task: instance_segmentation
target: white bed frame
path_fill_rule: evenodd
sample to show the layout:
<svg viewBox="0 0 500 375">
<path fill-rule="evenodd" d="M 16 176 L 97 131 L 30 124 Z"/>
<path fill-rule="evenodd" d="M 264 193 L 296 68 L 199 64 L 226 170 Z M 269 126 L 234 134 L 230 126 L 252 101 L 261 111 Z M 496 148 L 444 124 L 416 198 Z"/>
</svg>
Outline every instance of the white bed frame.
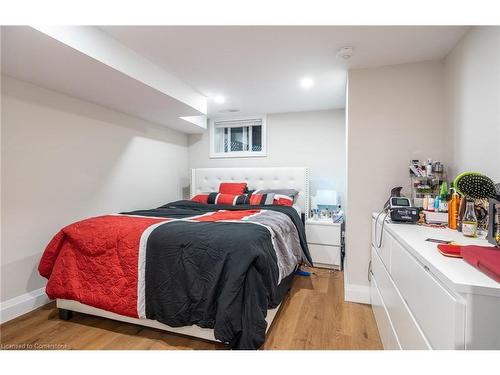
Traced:
<svg viewBox="0 0 500 375">
<path fill-rule="evenodd" d="M 308 168 L 300 167 L 266 167 L 264 168 L 206 168 L 192 169 L 191 188 L 191 197 L 197 194 L 218 191 L 220 182 L 246 182 L 250 190 L 257 189 L 267 189 L 290 188 L 298 190 L 299 194 L 295 203 L 307 219 L 309 215 L 310 200 L 309 181 L 309 172 Z"/>
<path fill-rule="evenodd" d="M 101 309 L 90 306 L 73 300 L 61 299 L 57 299 L 56 304 L 58 308 L 106 318 L 124 322 L 158 329 L 178 334 L 204 339 L 210 341 L 221 342 L 215 338 L 213 329 L 199 327 L 195 325 L 180 327 L 172 327 L 159 322 L 155 320 L 134 318 L 121 315 Z M 269 310 L 266 319 L 267 324 L 266 333 L 269 329 L 274 319 L 278 312 L 281 305 L 277 307 Z"/>
<path fill-rule="evenodd" d="M 247 182 L 249 189 L 294 188 L 300 192 L 296 202 L 301 211 L 307 216 L 309 212 L 309 173 L 307 168 L 281 167 L 279 168 L 201 168 L 192 170 L 191 191 L 191 197 L 201 192 L 218 191 L 219 182 Z M 215 337 L 213 329 L 199 327 L 195 325 L 182 327 L 171 327 L 155 320 L 134 318 L 121 315 L 84 304 L 73 300 L 57 299 L 56 304 L 59 309 L 83 313 L 129 323 L 158 329 L 178 334 L 219 342 Z M 270 327 L 278 312 L 281 305 L 269 310 L 266 319 L 267 325 L 266 334 Z"/>
</svg>

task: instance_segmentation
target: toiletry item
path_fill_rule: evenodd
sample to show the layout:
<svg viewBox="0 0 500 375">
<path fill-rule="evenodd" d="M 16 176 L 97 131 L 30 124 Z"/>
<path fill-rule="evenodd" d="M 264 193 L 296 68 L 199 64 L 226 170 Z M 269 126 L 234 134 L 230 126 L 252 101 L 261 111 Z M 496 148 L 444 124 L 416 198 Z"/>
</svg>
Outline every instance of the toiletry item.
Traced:
<svg viewBox="0 0 500 375">
<path fill-rule="evenodd" d="M 420 176 L 419 167 L 419 160 L 411 160 L 409 167 L 410 171 L 410 175 L 412 175 L 412 174 L 418 177 Z"/>
<path fill-rule="evenodd" d="M 434 200 L 434 211 L 439 212 L 440 210 L 440 196 L 438 195 L 437 194 Z"/>
<path fill-rule="evenodd" d="M 450 188 L 451 194 L 451 198 L 448 204 L 448 218 L 449 216 L 448 224 L 448 228 L 456 230 L 457 228 L 457 224 L 458 214 L 460 203 L 460 197 L 459 195 L 455 190 L 453 186 Z"/>
<path fill-rule="evenodd" d="M 423 199 L 423 203 L 422 204 L 423 210 L 427 210 L 428 209 L 429 201 L 429 195 L 425 195 Z"/>
<path fill-rule="evenodd" d="M 440 202 L 439 211 L 442 212 L 448 212 L 448 208 L 447 189 L 447 184 L 448 183 L 444 182 L 441 184 L 440 193 Z"/>
<path fill-rule="evenodd" d="M 444 172 L 444 166 L 441 162 L 437 161 L 433 164 L 433 173 L 438 176 L 441 176 Z"/>
<path fill-rule="evenodd" d="M 432 160 L 430 158 L 427 160 L 426 171 L 426 175 L 427 177 L 431 177 L 432 175 Z"/>
<path fill-rule="evenodd" d="M 447 194 L 447 183 L 446 181 L 442 183 L 440 189 L 440 195 L 441 199 L 445 198 Z"/>
<path fill-rule="evenodd" d="M 428 204 L 427 211 L 435 212 L 434 211 L 434 202 L 435 200 L 430 195 L 428 199 Z"/>
<path fill-rule="evenodd" d="M 464 236 L 471 237 L 477 237 L 477 229 L 478 223 L 477 218 L 475 212 L 474 204 L 474 200 L 466 199 L 466 208 L 465 213 L 463 217 L 462 224 L 462 232 Z"/>
<path fill-rule="evenodd" d="M 492 180 L 488 177 L 480 173 L 474 172 L 465 172 L 456 177 L 454 184 L 456 190 L 466 198 L 475 199 L 483 199 L 495 196 L 495 186 Z M 465 202 L 460 205 L 459 210 L 457 226 L 457 231 L 462 231 L 462 224 L 466 209 Z"/>
<path fill-rule="evenodd" d="M 439 212 L 442 212 L 447 213 L 448 211 L 448 202 L 445 195 L 445 198 L 440 198 Z"/>
<path fill-rule="evenodd" d="M 412 164 L 409 165 L 410 172 L 414 174 L 414 175 L 418 177 L 422 175 L 421 174 L 418 168 L 419 167 Z"/>
<path fill-rule="evenodd" d="M 420 165 L 421 175 L 423 177 L 427 177 L 426 169 L 426 165 L 425 162 L 422 162 L 421 167 Z"/>
<path fill-rule="evenodd" d="M 480 173 L 474 172 L 465 172 L 456 177 L 454 182 L 454 186 L 459 193 L 469 198 L 478 199 L 486 199 L 495 196 L 495 185 L 493 181 L 488 177 Z"/>
</svg>

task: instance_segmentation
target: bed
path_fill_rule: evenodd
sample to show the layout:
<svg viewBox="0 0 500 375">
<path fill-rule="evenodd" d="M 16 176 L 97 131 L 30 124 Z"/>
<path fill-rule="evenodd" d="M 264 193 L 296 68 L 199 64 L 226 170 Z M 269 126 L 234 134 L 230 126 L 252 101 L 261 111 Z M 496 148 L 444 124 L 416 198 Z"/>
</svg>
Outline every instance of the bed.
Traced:
<svg viewBox="0 0 500 375">
<path fill-rule="evenodd" d="M 39 265 L 40 274 L 48 279 L 46 291 L 50 298 L 55 298 L 62 318 L 69 319 L 74 311 L 141 325 L 213 341 L 220 341 L 236 349 L 255 349 L 261 346 L 283 299 L 290 288 L 296 269 L 301 262 L 309 263 L 310 259 L 300 214 L 306 215 L 309 211 L 309 181 L 307 168 L 204 168 L 192 170 L 191 196 L 204 192 L 216 191 L 221 182 L 246 182 L 251 189 L 293 188 L 299 192 L 294 207 L 276 206 L 232 206 L 210 205 L 184 200 L 169 203 L 154 209 L 134 211 L 91 218 L 69 225 L 56 234 L 45 250 Z"/>
</svg>

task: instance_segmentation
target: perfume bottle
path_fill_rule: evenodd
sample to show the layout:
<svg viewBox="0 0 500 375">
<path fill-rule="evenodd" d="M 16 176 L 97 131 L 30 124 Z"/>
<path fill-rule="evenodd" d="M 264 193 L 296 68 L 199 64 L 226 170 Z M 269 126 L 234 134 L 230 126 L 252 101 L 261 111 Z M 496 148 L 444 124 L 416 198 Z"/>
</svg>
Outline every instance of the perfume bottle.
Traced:
<svg viewBox="0 0 500 375">
<path fill-rule="evenodd" d="M 474 207 L 474 200 L 466 200 L 466 208 L 465 213 L 463 217 L 462 224 L 462 232 L 464 236 L 471 237 L 477 237 L 477 229 L 478 223 Z"/>
</svg>

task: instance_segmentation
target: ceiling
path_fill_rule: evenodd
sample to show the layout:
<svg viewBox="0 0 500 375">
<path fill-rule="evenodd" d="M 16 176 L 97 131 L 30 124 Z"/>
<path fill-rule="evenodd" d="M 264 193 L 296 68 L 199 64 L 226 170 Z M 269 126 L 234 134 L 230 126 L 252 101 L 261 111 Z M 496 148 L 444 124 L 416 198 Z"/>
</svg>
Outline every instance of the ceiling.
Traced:
<svg viewBox="0 0 500 375">
<path fill-rule="evenodd" d="M 206 98 L 167 72 L 139 56 L 133 51 L 127 49 L 103 32 L 93 27 L 72 26 L 68 27 L 51 26 L 38 29 L 26 26 L 1 26 L 1 70 L 3 74 L 25 81 L 155 123 L 167 126 L 186 133 L 199 133 L 206 130 Z"/>
<path fill-rule="evenodd" d="M 346 76 L 347 69 L 371 67 L 439 59 L 445 57 L 467 31 L 468 27 L 460 26 L 264 26 L 106 26 L 100 28 L 120 42 L 171 73 L 208 98 L 208 115 L 212 117 L 227 116 L 227 110 L 236 109 L 242 114 L 257 114 L 344 108 Z M 336 59 L 336 50 L 343 46 L 354 46 L 354 56 L 346 63 Z M 301 88 L 299 82 L 304 76 L 314 79 L 314 85 L 308 89 Z M 226 102 L 218 103 L 213 99 L 218 96 L 223 96 Z"/>
</svg>

